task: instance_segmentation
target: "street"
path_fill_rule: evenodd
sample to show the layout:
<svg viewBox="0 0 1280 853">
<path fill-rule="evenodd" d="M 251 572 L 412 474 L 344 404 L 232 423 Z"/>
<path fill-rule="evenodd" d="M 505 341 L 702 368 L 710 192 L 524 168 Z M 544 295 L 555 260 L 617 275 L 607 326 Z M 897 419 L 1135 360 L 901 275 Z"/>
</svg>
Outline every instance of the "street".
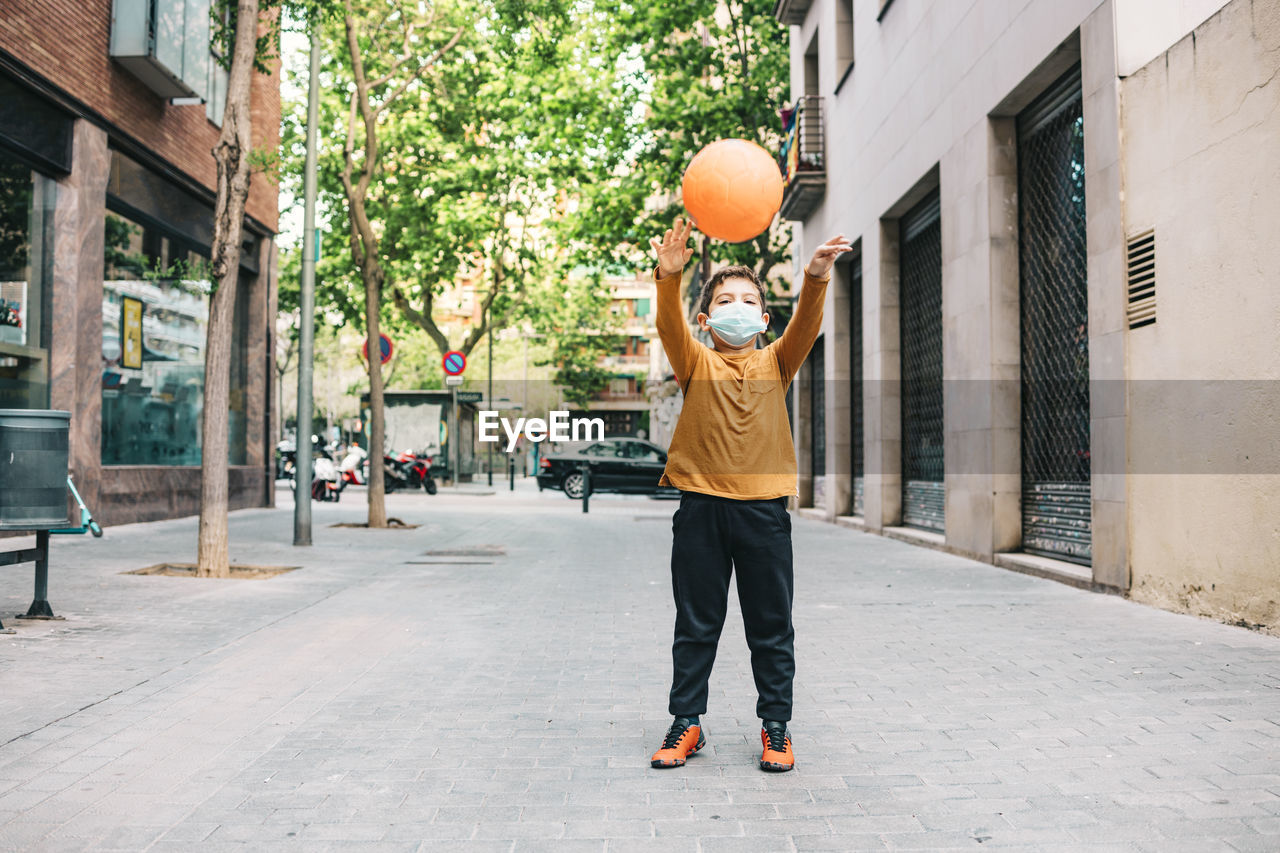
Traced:
<svg viewBox="0 0 1280 853">
<path fill-rule="evenodd" d="M 54 537 L 49 599 L 61 622 L 13 620 L 31 601 L 30 566 L 5 569 L 0 619 L 17 633 L 0 637 L 0 850 L 198 850 L 249 849 L 664 851 L 971 849 L 1187 851 L 1280 849 L 1280 639 L 1179 615 L 824 523 L 796 518 L 796 771 L 778 776 L 760 773 L 755 695 L 736 597 L 732 595 L 704 723 L 709 745 L 682 769 L 654 770 L 648 764 L 666 729 L 673 610 L 668 569 L 672 501 L 597 495 L 587 515 L 559 492 L 536 493 L 531 479 L 488 489 L 388 496 L 388 514 L 420 527 L 371 531 L 330 525 L 364 520 L 364 493 L 348 491 L 340 504 L 314 504 L 314 547 L 293 549 L 289 490 L 277 492 L 278 507 L 231 514 L 232 562 L 302 567 L 267 580 L 207 580 L 122 574 L 151 564 L 194 560 L 195 518 L 111 527 L 104 538 Z"/>
</svg>

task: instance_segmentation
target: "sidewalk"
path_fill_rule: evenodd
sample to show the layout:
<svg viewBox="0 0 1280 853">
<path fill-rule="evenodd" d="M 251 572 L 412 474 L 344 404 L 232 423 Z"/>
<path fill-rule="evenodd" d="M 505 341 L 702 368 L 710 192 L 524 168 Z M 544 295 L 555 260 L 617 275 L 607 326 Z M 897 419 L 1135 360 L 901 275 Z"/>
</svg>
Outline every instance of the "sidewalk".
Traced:
<svg viewBox="0 0 1280 853">
<path fill-rule="evenodd" d="M 389 495 L 388 512 L 416 529 L 366 530 L 328 526 L 364 520 L 363 493 L 349 491 L 338 505 L 314 505 L 314 547 L 294 549 L 287 489 L 278 508 L 232 514 L 232 561 L 303 568 L 268 580 L 209 580 L 120 574 L 156 563 L 194 561 L 195 518 L 111 528 L 103 540 L 55 536 L 49 602 L 65 622 L 14 621 L 31 601 L 30 565 L 0 570 L 0 619 L 18 633 L 0 637 L 0 850 L 374 850 L 719 851 L 957 849 L 1186 851 L 1280 849 L 1280 640 L 1083 591 L 823 523 L 796 518 L 797 770 L 783 775 L 762 774 L 748 654 L 735 601 L 725 629 L 705 723 L 710 746 L 680 770 L 654 771 L 647 762 L 665 730 L 672 610 L 668 570 L 672 501 L 596 496 L 585 516 L 579 504 L 520 479 L 513 494 L 496 477 L 492 495 Z"/>
</svg>

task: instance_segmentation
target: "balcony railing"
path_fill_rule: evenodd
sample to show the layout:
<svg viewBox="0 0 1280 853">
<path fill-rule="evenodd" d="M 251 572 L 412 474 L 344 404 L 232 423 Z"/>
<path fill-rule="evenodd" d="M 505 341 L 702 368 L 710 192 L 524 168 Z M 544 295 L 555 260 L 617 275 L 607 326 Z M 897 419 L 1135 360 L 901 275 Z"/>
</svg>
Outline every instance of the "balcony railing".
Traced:
<svg viewBox="0 0 1280 853">
<path fill-rule="evenodd" d="M 784 178 L 784 191 L 780 214 L 782 218 L 792 220 L 805 220 L 824 198 L 826 185 L 823 98 L 817 95 L 801 96 L 792 109 L 783 113 L 786 138 L 779 156 L 779 165 Z"/>
</svg>

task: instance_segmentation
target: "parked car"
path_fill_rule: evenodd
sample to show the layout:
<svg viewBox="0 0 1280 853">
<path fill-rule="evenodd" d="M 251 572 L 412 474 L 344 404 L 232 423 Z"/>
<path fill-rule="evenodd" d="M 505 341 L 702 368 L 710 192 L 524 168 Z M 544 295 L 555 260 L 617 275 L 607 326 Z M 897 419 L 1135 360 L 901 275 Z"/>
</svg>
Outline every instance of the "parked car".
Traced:
<svg viewBox="0 0 1280 853">
<path fill-rule="evenodd" d="M 578 448 L 542 456 L 537 479 L 539 489 L 555 489 L 563 491 L 569 499 L 580 500 L 583 495 L 582 465 L 590 466 L 591 492 L 612 492 L 638 494 L 676 495 L 675 489 L 658 485 L 667 460 L 666 452 L 649 442 L 631 438 L 607 438 Z"/>
</svg>

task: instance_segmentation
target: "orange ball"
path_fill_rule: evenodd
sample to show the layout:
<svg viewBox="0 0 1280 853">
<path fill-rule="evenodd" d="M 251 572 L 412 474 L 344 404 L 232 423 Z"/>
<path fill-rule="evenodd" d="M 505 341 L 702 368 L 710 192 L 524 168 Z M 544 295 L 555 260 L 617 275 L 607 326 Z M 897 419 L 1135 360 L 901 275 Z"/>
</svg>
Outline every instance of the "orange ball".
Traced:
<svg viewBox="0 0 1280 853">
<path fill-rule="evenodd" d="M 783 183 L 778 164 L 764 148 L 745 139 L 723 139 L 707 145 L 693 157 L 684 173 L 682 183 L 683 203 L 698 229 L 709 236 L 729 242 L 743 242 L 758 236 L 769 227 L 782 202 Z"/>
</svg>

